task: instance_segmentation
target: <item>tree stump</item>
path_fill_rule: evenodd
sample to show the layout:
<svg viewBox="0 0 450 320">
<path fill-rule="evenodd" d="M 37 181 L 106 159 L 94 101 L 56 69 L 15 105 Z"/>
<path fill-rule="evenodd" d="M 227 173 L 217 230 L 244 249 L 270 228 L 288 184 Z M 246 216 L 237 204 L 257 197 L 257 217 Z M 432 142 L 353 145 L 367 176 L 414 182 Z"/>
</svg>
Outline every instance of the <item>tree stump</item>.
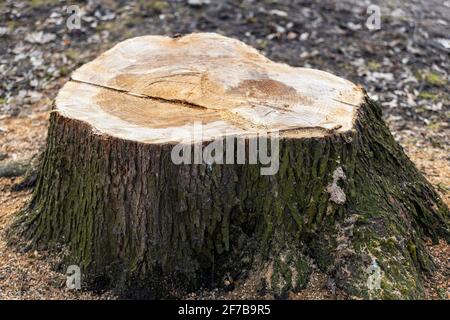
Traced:
<svg viewBox="0 0 450 320">
<path fill-rule="evenodd" d="M 329 73 L 272 62 L 244 43 L 215 34 L 200 33 L 177 38 L 146 36 L 124 41 L 74 72 L 69 82 L 60 90 L 51 115 L 47 145 L 33 197 L 12 228 L 12 239 L 26 239 L 30 248 L 67 248 L 66 263 L 80 265 L 85 283 L 93 285 L 99 281 L 134 297 L 173 297 L 201 287 L 223 286 L 224 281 L 255 279 L 260 289 L 280 297 L 305 288 L 314 267 L 325 273 L 338 288 L 352 296 L 366 298 L 418 298 L 423 296 L 423 278 L 434 266 L 423 241 L 424 237 L 449 239 L 449 210 L 393 138 L 382 119 L 379 106 L 369 99 L 362 88 Z M 264 133 L 270 139 L 268 156 L 276 155 L 270 163 L 255 155 L 255 145 L 262 147 Z M 206 149 L 213 143 L 226 146 L 223 153 Z M 243 157 L 236 152 L 238 144 L 247 154 Z"/>
</svg>

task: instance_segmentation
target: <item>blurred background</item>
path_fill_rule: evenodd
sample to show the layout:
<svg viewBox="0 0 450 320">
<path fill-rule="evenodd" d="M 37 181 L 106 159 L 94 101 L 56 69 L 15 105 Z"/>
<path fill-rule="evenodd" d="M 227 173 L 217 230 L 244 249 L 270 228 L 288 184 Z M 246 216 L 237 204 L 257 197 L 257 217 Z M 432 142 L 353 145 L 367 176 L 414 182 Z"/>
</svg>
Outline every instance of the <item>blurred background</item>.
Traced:
<svg viewBox="0 0 450 320">
<path fill-rule="evenodd" d="M 328 71 L 362 85 L 373 99 L 381 104 L 385 118 L 397 140 L 401 142 L 410 157 L 436 187 L 446 202 L 450 204 L 450 85 L 450 0 L 386 0 L 382 1 L 344 0 L 267 0 L 263 1 L 175 0 L 168 1 L 122 0 L 73 1 L 39 0 L 23 1 L 1 0 L 0 6 L 0 232 L 18 209 L 29 198 L 31 182 L 23 184 L 23 177 L 45 142 L 48 114 L 57 91 L 69 78 L 72 71 L 122 40 L 142 35 L 155 34 L 172 36 L 194 32 L 215 32 L 238 39 L 256 48 L 274 61 L 287 63 L 293 66 L 309 67 Z M 46 264 L 38 265 L 47 272 L 45 276 L 25 267 L 33 257 L 22 256 L 9 252 L 0 237 L 0 294 L 9 297 L 47 297 L 53 293 L 50 283 L 59 276 L 52 273 Z M 433 249 L 443 260 L 443 272 L 433 281 L 442 282 L 441 291 L 433 291 L 429 295 L 440 296 L 448 294 L 448 272 L 444 266 L 450 249 L 443 244 Z M 46 288 L 40 293 L 21 288 L 21 277 L 27 277 Z M 374 8 L 379 12 L 379 25 L 372 26 L 376 18 Z M 16 276 L 16 282 L 2 278 L 2 272 L 10 278 Z"/>
</svg>

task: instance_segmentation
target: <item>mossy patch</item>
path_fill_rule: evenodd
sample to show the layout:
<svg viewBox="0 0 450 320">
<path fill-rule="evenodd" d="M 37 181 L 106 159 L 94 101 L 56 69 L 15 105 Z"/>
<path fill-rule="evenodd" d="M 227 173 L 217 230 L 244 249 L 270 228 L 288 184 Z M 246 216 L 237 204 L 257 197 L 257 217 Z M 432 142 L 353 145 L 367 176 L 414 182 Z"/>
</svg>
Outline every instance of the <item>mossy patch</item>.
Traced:
<svg viewBox="0 0 450 320">
<path fill-rule="evenodd" d="M 417 96 L 421 99 L 425 100 L 429 100 L 435 102 L 439 100 L 440 96 L 439 94 L 425 91 L 423 91 Z"/>
<path fill-rule="evenodd" d="M 168 8 L 168 3 L 165 1 L 152 1 L 140 0 L 139 3 L 140 8 L 144 10 L 151 11 L 153 11 L 157 13 L 161 13 L 163 11 Z"/>
<path fill-rule="evenodd" d="M 372 60 L 368 62 L 367 66 L 370 71 L 379 71 L 381 67 L 381 64 L 375 61 Z"/>
<path fill-rule="evenodd" d="M 31 7 L 36 8 L 36 7 L 40 7 L 50 5 L 56 5 L 60 2 L 57 0 L 32 0 L 30 3 Z"/>
<path fill-rule="evenodd" d="M 441 128 L 442 124 L 442 123 L 437 121 L 433 121 L 429 123 L 425 126 L 429 129 L 434 130 L 439 130 Z"/>
<path fill-rule="evenodd" d="M 438 73 L 433 71 L 419 71 L 417 75 L 417 78 L 422 81 L 426 82 L 428 85 L 433 86 L 442 86 L 446 85 L 447 81 Z"/>
</svg>

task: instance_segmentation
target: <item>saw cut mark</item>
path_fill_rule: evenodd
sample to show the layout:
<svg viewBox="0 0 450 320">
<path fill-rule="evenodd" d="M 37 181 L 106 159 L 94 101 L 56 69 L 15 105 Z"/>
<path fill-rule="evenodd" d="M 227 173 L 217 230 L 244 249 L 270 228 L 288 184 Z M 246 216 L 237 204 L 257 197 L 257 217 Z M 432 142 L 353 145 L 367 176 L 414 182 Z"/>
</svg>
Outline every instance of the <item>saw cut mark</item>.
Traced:
<svg viewBox="0 0 450 320">
<path fill-rule="evenodd" d="M 197 120 L 215 129 L 206 135 L 214 133 L 219 136 L 230 130 L 250 134 L 262 132 L 305 130 L 300 136 L 342 133 L 353 129 L 353 122 L 358 108 L 363 102 L 363 90 L 351 82 L 322 71 L 303 68 L 296 68 L 270 61 L 252 48 L 239 41 L 211 33 L 199 33 L 177 38 L 150 36 L 134 38 L 120 43 L 73 73 L 71 84 L 61 90 L 56 103 L 56 109 L 71 117 L 87 122 L 101 132 L 126 138 L 142 136 L 129 133 L 138 128 L 138 132 L 151 132 L 153 136 L 143 137 L 146 142 L 161 141 L 167 134 L 157 135 L 161 128 L 183 133 L 191 122 Z M 81 84 L 96 87 L 88 92 L 81 92 Z M 127 99 L 118 95 L 133 97 L 143 100 Z M 115 117 L 98 121 L 101 112 L 103 118 Z"/>
</svg>

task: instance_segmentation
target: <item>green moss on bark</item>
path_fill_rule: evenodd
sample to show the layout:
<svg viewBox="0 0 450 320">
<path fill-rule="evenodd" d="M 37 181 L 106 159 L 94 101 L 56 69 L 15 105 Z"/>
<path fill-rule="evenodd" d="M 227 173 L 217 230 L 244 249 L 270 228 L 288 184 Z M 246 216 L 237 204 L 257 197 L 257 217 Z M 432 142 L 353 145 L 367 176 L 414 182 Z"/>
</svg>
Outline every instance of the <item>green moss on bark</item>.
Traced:
<svg viewBox="0 0 450 320">
<path fill-rule="evenodd" d="M 174 296 L 201 286 L 217 286 L 225 276 L 244 278 L 251 272 L 260 274 L 261 282 L 277 296 L 285 297 L 289 290 L 297 291 L 307 286 L 314 264 L 335 280 L 338 287 L 354 296 L 366 298 L 415 298 L 423 296 L 422 278 L 425 273 L 433 270 L 433 264 L 423 242 L 424 237 L 449 239 L 449 211 L 426 180 L 417 170 L 395 141 L 381 118 L 379 107 L 368 100 L 360 107 L 353 131 L 342 134 L 329 134 L 324 137 L 303 139 L 282 138 L 280 142 L 280 170 L 275 176 L 261 176 L 259 165 L 174 165 L 170 160 L 171 145 L 143 144 L 95 134 L 88 125 L 52 113 L 47 145 L 33 198 L 10 231 L 12 243 L 18 236 L 37 248 L 55 248 L 64 245 L 70 252 L 66 262 L 78 264 L 89 281 L 101 278 L 120 291 L 137 296 L 163 297 Z M 370 290 L 367 285 L 367 268 L 374 260 L 381 269 L 381 289 Z M 343 189 L 345 202 L 332 201 L 329 187 L 338 168 L 346 175 L 333 187 Z"/>
</svg>

